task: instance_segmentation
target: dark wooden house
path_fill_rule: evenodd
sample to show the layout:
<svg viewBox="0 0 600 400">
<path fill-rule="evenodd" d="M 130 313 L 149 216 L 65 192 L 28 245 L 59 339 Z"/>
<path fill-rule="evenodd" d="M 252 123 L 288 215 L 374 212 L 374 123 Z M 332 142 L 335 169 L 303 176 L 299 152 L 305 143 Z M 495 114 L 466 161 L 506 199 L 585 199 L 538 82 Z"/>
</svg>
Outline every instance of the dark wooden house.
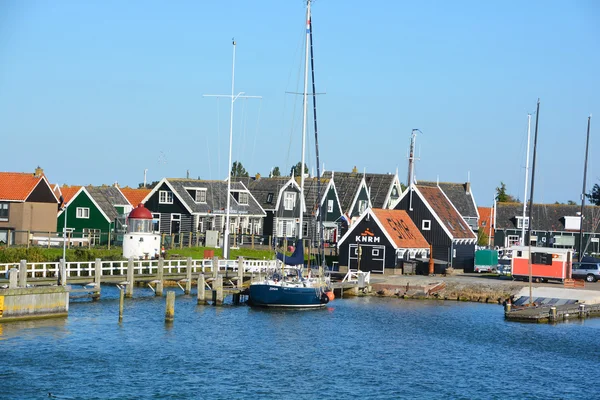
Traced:
<svg viewBox="0 0 600 400">
<path fill-rule="evenodd" d="M 419 181 L 417 185 L 424 186 L 439 187 L 452 203 L 472 230 L 476 232 L 478 229 L 479 214 L 477 206 L 471 190 L 471 182 L 461 183 L 439 182 L 429 182 Z"/>
</svg>

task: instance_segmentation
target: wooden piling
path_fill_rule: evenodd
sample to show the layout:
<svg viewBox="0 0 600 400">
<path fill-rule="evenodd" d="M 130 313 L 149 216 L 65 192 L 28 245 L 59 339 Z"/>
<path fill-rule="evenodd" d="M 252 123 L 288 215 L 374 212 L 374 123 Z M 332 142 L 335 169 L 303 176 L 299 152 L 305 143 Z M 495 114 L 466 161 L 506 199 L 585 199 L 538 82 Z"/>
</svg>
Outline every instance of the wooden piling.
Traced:
<svg viewBox="0 0 600 400">
<path fill-rule="evenodd" d="M 66 264 L 65 259 L 61 259 L 60 261 L 59 268 L 59 284 L 62 286 L 66 286 L 67 278 Z"/>
<path fill-rule="evenodd" d="M 165 319 L 165 323 L 172 323 L 174 320 L 175 295 L 175 291 L 169 291 L 167 292 L 166 301 L 166 308 Z"/>
<path fill-rule="evenodd" d="M 191 291 L 192 277 L 192 270 L 193 266 L 192 257 L 187 257 L 186 276 L 186 281 L 184 293 L 187 295 L 189 295 Z"/>
<path fill-rule="evenodd" d="M 16 289 L 18 286 L 18 277 L 19 271 L 15 268 L 11 268 L 9 271 L 9 289 Z"/>
<path fill-rule="evenodd" d="M 241 256 L 239 256 L 238 259 L 237 278 L 238 276 L 237 283 L 237 288 L 240 289 L 243 287 L 244 271 L 244 262 L 243 264 L 244 258 Z"/>
<path fill-rule="evenodd" d="M 25 260 L 20 260 L 20 263 L 18 277 L 18 286 L 24 289 L 27 285 L 27 261 Z"/>
<path fill-rule="evenodd" d="M 550 310 L 550 320 L 554 322 L 557 320 L 557 308 L 554 306 L 552 306 Z"/>
<path fill-rule="evenodd" d="M 585 319 L 585 304 L 579 304 L 579 318 L 584 319 Z"/>
<path fill-rule="evenodd" d="M 200 273 L 197 282 L 197 290 L 198 288 L 197 297 L 197 304 L 200 305 L 204 305 L 208 304 L 206 300 L 206 298 L 205 277 L 203 273 Z"/>
<path fill-rule="evenodd" d="M 163 296 L 164 280 L 164 259 L 161 257 L 159 257 L 157 271 L 157 279 L 158 281 L 156 285 L 155 296 Z"/>
<path fill-rule="evenodd" d="M 133 297 L 134 277 L 134 266 L 133 259 L 131 256 L 128 260 L 127 275 L 127 280 L 128 284 L 126 287 L 126 291 L 125 295 L 129 298 Z"/>
<path fill-rule="evenodd" d="M 213 282 L 215 282 L 215 286 L 213 289 L 216 295 L 215 301 L 215 305 L 220 307 L 223 303 L 224 298 L 223 285 L 223 276 L 219 275 L 217 279 Z"/>
<path fill-rule="evenodd" d="M 95 259 L 94 281 L 94 286 L 97 291 L 91 296 L 94 301 L 99 299 L 100 297 L 102 270 L 101 265 L 101 261 L 100 257 Z"/>
<path fill-rule="evenodd" d="M 216 279 L 218 275 L 219 270 L 218 263 L 219 259 L 215 256 L 212 260 L 213 260 L 212 267 L 212 274 L 214 279 Z"/>
<path fill-rule="evenodd" d="M 124 297 L 125 293 L 124 289 L 120 288 L 119 291 L 120 291 L 119 304 L 119 322 L 122 322 L 123 316 Z"/>
</svg>

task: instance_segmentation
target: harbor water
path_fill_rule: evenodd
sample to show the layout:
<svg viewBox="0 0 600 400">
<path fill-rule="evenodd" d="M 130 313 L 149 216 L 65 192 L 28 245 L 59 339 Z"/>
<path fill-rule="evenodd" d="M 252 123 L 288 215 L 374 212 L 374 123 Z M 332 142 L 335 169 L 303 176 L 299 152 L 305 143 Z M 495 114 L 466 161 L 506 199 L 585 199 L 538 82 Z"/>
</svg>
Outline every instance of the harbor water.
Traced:
<svg viewBox="0 0 600 400">
<path fill-rule="evenodd" d="M 221 399 L 244 398 L 269 399 L 399 399 L 600 399 L 597 371 L 600 361 L 600 319 L 554 324 L 524 324 L 505 321 L 502 306 L 488 304 L 405 300 L 369 297 L 336 300 L 321 310 L 271 310 L 229 305 L 221 307 L 197 306 L 195 296 L 184 296 L 177 290 L 174 323 L 165 325 L 165 298 L 155 298 L 150 290 L 136 288 L 134 298 L 125 300 L 123 323 L 118 322 L 118 290 L 104 286 L 100 302 L 72 301 L 68 318 L 0 324 L 1 399 Z"/>
</svg>

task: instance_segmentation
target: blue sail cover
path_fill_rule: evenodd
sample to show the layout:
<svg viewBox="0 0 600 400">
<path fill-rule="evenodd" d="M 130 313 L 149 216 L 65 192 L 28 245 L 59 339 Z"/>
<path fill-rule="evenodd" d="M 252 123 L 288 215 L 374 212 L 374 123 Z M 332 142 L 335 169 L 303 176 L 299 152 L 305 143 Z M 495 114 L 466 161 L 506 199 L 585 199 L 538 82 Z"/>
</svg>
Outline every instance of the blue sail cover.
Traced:
<svg viewBox="0 0 600 400">
<path fill-rule="evenodd" d="M 277 259 L 278 259 L 286 264 L 291 266 L 304 264 L 303 239 L 298 239 L 296 243 L 295 249 L 291 256 L 286 256 L 285 254 L 278 252 L 276 254 Z"/>
</svg>

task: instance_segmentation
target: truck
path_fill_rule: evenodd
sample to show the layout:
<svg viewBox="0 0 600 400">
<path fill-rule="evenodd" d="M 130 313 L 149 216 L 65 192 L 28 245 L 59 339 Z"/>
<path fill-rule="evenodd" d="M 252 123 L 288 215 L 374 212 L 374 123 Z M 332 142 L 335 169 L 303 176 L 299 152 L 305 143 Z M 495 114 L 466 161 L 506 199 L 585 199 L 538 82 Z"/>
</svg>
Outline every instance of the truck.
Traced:
<svg viewBox="0 0 600 400">
<path fill-rule="evenodd" d="M 539 282 L 553 280 L 564 282 L 565 279 L 571 279 L 572 270 L 573 250 L 569 249 L 542 247 L 512 246 L 512 273 L 513 279 L 528 281 L 530 273 L 534 282 Z"/>
<path fill-rule="evenodd" d="M 474 271 L 479 273 L 484 272 L 490 272 L 497 271 L 498 265 L 498 251 L 493 249 L 483 249 L 475 251 L 475 262 Z"/>
</svg>

